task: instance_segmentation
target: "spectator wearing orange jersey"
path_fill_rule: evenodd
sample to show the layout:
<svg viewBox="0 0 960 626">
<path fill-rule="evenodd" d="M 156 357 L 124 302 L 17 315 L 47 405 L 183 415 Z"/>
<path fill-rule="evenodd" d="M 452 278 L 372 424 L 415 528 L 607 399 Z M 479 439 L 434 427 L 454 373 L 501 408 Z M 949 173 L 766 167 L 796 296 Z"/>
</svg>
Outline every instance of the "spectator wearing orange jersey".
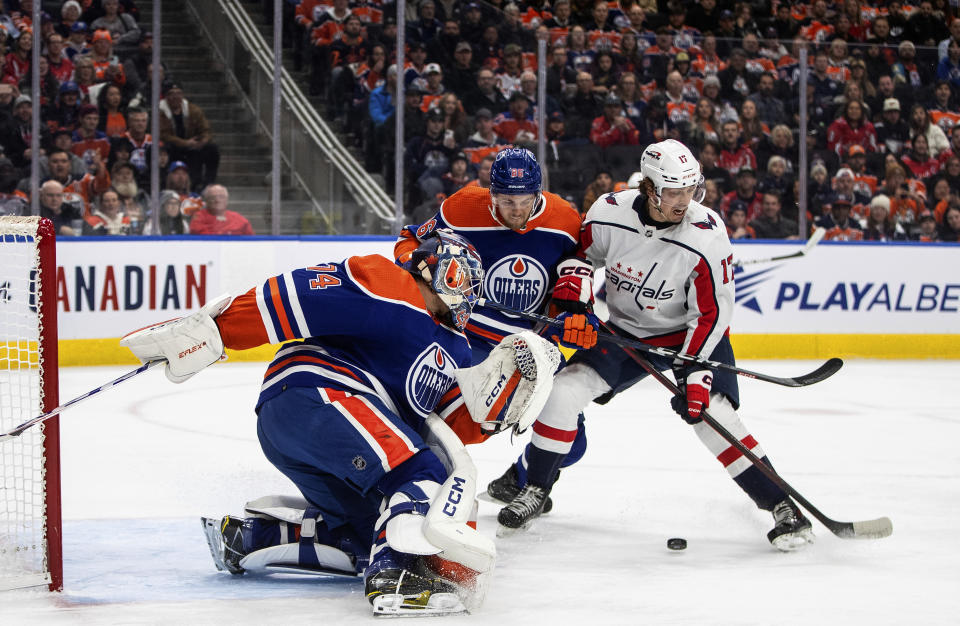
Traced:
<svg viewBox="0 0 960 626">
<path fill-rule="evenodd" d="M 110 145 L 108 136 L 98 129 L 100 117 L 97 107 L 91 103 L 81 106 L 79 113 L 79 124 L 73 135 L 73 152 L 84 160 L 90 172 L 94 165 L 94 152 L 98 155 L 103 162 L 107 161 L 110 156 Z"/>
<path fill-rule="evenodd" d="M 124 68 L 119 59 L 113 52 L 113 40 L 109 31 L 101 29 L 94 32 L 91 39 L 91 51 L 88 58 L 93 62 L 95 82 L 112 82 L 121 86 L 126 85 L 126 76 Z"/>
<path fill-rule="evenodd" d="M 119 0 L 103 0 L 101 4 L 103 15 L 92 21 L 90 27 L 95 31 L 103 29 L 109 32 L 116 51 L 121 54 L 126 54 L 135 50 L 141 38 L 141 31 L 134 16 L 126 12 L 120 12 Z"/>
<path fill-rule="evenodd" d="M 510 143 L 517 143 L 532 142 L 536 140 L 538 135 L 537 123 L 533 121 L 528 100 L 520 91 L 513 93 L 510 97 L 507 111 L 498 115 L 494 119 L 494 131 Z"/>
<path fill-rule="evenodd" d="M 960 124 L 960 107 L 958 107 L 957 102 L 953 96 L 950 83 L 945 80 L 938 80 L 934 90 L 933 101 L 928 104 L 928 112 L 932 123 L 938 126 L 949 136 L 956 125 Z"/>
<path fill-rule="evenodd" d="M 824 240 L 845 241 L 859 241 L 863 239 L 863 230 L 859 223 L 850 217 L 852 206 L 852 198 L 843 194 L 839 194 L 833 198 L 826 214 L 815 221 L 815 228 L 824 228 L 826 232 L 824 236 Z"/>
<path fill-rule="evenodd" d="M 123 213 L 119 194 L 113 188 L 109 188 L 100 195 L 92 212 L 84 218 L 86 223 L 83 228 L 83 235 L 106 236 L 123 236 L 131 234 L 131 225 L 129 217 Z"/>
</svg>

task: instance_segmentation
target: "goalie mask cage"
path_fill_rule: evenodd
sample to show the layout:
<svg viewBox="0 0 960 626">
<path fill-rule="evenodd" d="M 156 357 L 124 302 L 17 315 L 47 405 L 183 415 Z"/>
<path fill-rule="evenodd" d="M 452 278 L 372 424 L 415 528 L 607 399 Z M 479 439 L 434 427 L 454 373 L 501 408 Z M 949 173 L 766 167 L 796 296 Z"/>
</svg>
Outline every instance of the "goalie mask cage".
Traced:
<svg viewBox="0 0 960 626">
<path fill-rule="evenodd" d="M 0 217 L 0 431 L 7 431 L 29 419 L 58 406 L 58 376 L 56 298 L 56 263 L 54 226 L 51 220 L 35 217 Z M 59 423 L 55 417 L 13 439 L 0 442 L 0 590 L 44 586 L 54 590 L 62 590 Z"/>
</svg>

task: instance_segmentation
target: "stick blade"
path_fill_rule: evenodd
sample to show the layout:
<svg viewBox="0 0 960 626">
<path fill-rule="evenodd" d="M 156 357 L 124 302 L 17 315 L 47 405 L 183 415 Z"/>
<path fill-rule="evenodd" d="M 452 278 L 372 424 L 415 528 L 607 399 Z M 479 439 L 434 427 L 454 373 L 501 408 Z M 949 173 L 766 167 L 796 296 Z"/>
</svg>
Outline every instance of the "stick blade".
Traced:
<svg viewBox="0 0 960 626">
<path fill-rule="evenodd" d="M 807 374 L 793 378 L 798 384 L 798 386 L 806 386 L 820 382 L 830 377 L 842 368 L 843 364 L 842 359 L 836 358 L 831 358 L 814 371 Z"/>
<path fill-rule="evenodd" d="M 893 531 L 892 521 L 887 517 L 882 517 L 872 520 L 860 521 L 856 522 L 836 523 L 828 528 L 838 537 L 854 539 L 879 539 L 887 537 L 891 535 Z"/>
</svg>

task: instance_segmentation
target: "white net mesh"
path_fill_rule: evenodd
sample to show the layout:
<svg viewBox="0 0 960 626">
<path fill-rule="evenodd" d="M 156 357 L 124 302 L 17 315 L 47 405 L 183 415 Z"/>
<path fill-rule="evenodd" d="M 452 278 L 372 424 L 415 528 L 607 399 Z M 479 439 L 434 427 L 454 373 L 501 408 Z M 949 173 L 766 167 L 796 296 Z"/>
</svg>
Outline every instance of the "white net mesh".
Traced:
<svg viewBox="0 0 960 626">
<path fill-rule="evenodd" d="M 37 233 L 38 218 L 0 217 L 0 430 L 6 431 L 41 413 L 43 397 L 40 339 L 43 331 L 37 305 L 41 302 L 39 245 Z M 45 485 L 43 429 L 35 426 L 16 439 L 0 441 L 0 589 L 37 585 L 49 582 L 45 525 Z"/>
</svg>

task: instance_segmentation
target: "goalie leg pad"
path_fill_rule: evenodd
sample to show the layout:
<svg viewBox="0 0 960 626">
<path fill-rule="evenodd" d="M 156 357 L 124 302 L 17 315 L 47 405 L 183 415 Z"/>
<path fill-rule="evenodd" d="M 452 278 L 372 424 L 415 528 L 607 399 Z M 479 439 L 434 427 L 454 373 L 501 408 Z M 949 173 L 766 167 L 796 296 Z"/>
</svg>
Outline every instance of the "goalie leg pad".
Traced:
<svg viewBox="0 0 960 626">
<path fill-rule="evenodd" d="M 455 375 L 467 408 L 473 420 L 481 425 L 482 429 L 490 434 L 508 427 L 513 427 L 516 432 L 522 432 L 533 422 L 551 392 L 554 373 L 562 360 L 556 347 L 534 333 L 525 331 L 504 338 L 481 363 L 475 366 L 456 370 Z"/>
</svg>

